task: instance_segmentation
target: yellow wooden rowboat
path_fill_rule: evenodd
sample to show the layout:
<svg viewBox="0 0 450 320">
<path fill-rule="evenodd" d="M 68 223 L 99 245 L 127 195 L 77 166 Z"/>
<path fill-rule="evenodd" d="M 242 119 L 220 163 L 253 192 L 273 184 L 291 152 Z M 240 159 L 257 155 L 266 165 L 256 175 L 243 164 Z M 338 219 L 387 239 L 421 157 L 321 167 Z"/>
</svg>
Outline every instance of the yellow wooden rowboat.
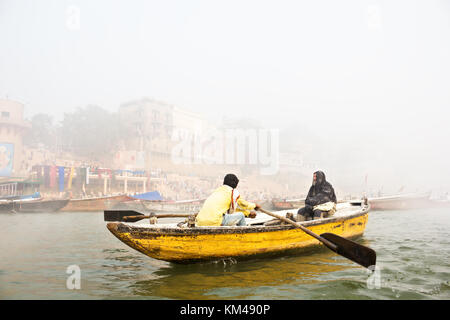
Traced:
<svg viewBox="0 0 450 320">
<path fill-rule="evenodd" d="M 274 224 L 274 218 L 259 212 L 256 219 L 247 219 L 248 226 L 218 227 L 178 227 L 175 223 L 169 224 L 151 224 L 146 220 L 141 224 L 118 222 L 109 222 L 106 227 L 120 240 L 134 249 L 152 258 L 178 263 L 188 263 L 226 258 L 233 258 L 238 259 L 270 254 L 290 253 L 314 246 L 322 245 L 319 241 L 292 225 L 280 223 Z M 317 234 L 332 233 L 345 238 L 354 238 L 363 235 L 368 218 L 369 206 L 362 203 L 339 203 L 335 214 L 331 217 L 319 220 L 307 221 L 300 223 L 305 227 Z M 278 215 L 284 216 L 288 211 L 277 211 Z"/>
</svg>

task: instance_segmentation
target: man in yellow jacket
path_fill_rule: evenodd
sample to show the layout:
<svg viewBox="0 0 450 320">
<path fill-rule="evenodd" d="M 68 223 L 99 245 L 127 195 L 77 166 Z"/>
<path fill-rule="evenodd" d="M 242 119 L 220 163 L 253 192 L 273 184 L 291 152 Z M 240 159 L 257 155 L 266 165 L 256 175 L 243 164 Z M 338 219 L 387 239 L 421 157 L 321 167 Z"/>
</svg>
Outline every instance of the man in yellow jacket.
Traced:
<svg viewBox="0 0 450 320">
<path fill-rule="evenodd" d="M 233 174 L 227 174 L 224 179 L 223 185 L 215 190 L 206 200 L 196 218 L 196 226 L 232 226 L 236 225 L 241 226 L 246 226 L 245 217 L 256 218 L 256 212 L 252 210 L 257 210 L 260 208 L 257 204 L 245 201 L 240 196 L 236 188 L 239 181 L 237 177 Z"/>
</svg>

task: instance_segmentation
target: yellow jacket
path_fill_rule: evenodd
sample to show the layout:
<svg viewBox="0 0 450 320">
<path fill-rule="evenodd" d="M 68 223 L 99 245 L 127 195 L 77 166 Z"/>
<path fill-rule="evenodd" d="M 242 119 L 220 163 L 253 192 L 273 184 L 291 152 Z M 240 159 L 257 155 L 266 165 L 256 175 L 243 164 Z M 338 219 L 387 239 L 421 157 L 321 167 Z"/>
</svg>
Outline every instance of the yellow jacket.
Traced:
<svg viewBox="0 0 450 320">
<path fill-rule="evenodd" d="M 245 216 L 248 216 L 251 210 L 255 209 L 255 204 L 241 199 L 238 191 L 226 185 L 223 185 L 216 189 L 205 201 L 201 209 L 196 218 L 196 226 L 220 226 L 222 222 L 224 214 L 238 211 L 243 212 Z"/>
</svg>

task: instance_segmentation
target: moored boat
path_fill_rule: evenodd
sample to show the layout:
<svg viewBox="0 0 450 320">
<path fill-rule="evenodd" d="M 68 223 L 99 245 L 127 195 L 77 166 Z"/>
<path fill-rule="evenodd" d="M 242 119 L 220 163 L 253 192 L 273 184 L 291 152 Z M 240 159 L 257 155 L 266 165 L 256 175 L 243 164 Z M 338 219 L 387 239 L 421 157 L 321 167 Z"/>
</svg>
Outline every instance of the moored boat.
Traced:
<svg viewBox="0 0 450 320">
<path fill-rule="evenodd" d="M 4 199 L 0 200 L 0 212 L 6 213 L 17 212 L 20 210 L 18 209 L 22 203 L 28 203 L 26 204 L 32 203 L 36 203 L 42 200 L 42 198 L 26 197 L 24 198 L 18 198 L 14 200 L 8 200 Z"/>
<path fill-rule="evenodd" d="M 130 196 L 130 200 L 125 202 L 118 203 L 115 207 L 115 209 L 124 209 L 141 210 L 159 213 L 165 212 L 166 213 L 194 213 L 199 211 L 205 200 L 206 199 L 195 199 L 179 200 L 175 201 L 171 200 L 164 200 L 158 191 L 154 191 Z"/>
<path fill-rule="evenodd" d="M 277 254 L 292 253 L 313 246 L 322 245 L 319 241 L 294 226 L 276 221 L 271 217 L 259 212 L 256 219 L 247 219 L 247 226 L 223 227 L 179 227 L 176 223 L 166 224 L 151 224 L 147 221 L 140 224 L 117 222 L 111 222 L 107 224 L 108 230 L 120 240 L 132 248 L 152 258 L 178 263 L 188 263 L 229 258 L 241 259 L 270 254 Z M 318 220 L 308 221 L 300 223 L 305 227 L 318 234 L 331 233 L 347 238 L 360 237 L 364 232 L 368 218 L 369 206 L 361 203 L 339 203 L 335 214 L 331 217 Z M 289 210 L 276 212 L 280 215 L 286 215 Z"/>
<path fill-rule="evenodd" d="M 20 195 L 4 196 L 0 198 L 0 201 L 7 200 L 33 200 L 40 199 L 42 198 L 39 192 L 36 192 L 32 194 Z"/>
<path fill-rule="evenodd" d="M 159 201 L 137 200 L 130 200 L 117 203 L 110 209 L 121 210 L 131 210 L 148 212 L 161 213 L 186 213 L 186 214 L 198 212 L 201 208 L 204 200 L 175 201 Z"/>
<path fill-rule="evenodd" d="M 195 199 L 193 200 L 171 201 L 156 201 L 138 200 L 144 207 L 147 211 L 158 212 L 186 213 L 193 213 L 198 212 L 201 208 L 205 200 L 203 199 Z"/>
<path fill-rule="evenodd" d="M 95 197 L 91 198 L 75 199 L 70 199 L 66 205 L 59 211 L 70 211 L 74 212 L 81 211 L 103 211 L 111 207 L 120 202 L 133 199 L 126 195 L 117 195 L 115 196 Z"/>
<path fill-rule="evenodd" d="M 272 208 L 276 210 L 298 209 L 305 205 L 305 199 L 273 199 L 271 203 L 272 203 Z"/>
<path fill-rule="evenodd" d="M 47 200 L 43 200 L 35 201 L 15 201 L 13 210 L 17 212 L 26 212 L 30 213 L 35 212 L 54 212 L 58 211 L 67 205 L 70 199 L 49 199 Z"/>
<path fill-rule="evenodd" d="M 430 200 L 430 207 L 435 208 L 445 208 L 450 207 L 450 200 L 447 200 L 433 199 L 434 200 Z"/>
<path fill-rule="evenodd" d="M 433 197 L 430 197 L 430 207 L 437 208 L 443 208 L 450 207 L 450 197 L 448 193 L 440 195 L 437 195 L 439 196 L 433 195 Z"/>
<path fill-rule="evenodd" d="M 13 212 L 14 204 L 13 200 L 0 200 L 0 213 L 6 213 Z"/>
<path fill-rule="evenodd" d="M 28 199 L 8 200 L 0 200 L 0 212 L 6 213 L 7 212 L 24 212 L 28 213 L 49 212 L 56 212 L 62 208 L 68 203 L 69 199 L 51 199 L 33 198 Z"/>
</svg>

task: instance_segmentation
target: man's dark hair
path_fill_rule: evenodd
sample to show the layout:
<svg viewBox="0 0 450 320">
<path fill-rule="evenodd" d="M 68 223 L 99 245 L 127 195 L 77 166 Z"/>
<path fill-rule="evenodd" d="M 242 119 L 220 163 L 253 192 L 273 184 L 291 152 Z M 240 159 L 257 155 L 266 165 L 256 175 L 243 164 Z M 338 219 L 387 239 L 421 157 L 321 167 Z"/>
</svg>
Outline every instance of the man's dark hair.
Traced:
<svg viewBox="0 0 450 320">
<path fill-rule="evenodd" d="M 224 178 L 223 184 L 232 187 L 233 189 L 236 188 L 239 182 L 239 180 L 236 175 L 232 174 L 227 174 Z"/>
</svg>

